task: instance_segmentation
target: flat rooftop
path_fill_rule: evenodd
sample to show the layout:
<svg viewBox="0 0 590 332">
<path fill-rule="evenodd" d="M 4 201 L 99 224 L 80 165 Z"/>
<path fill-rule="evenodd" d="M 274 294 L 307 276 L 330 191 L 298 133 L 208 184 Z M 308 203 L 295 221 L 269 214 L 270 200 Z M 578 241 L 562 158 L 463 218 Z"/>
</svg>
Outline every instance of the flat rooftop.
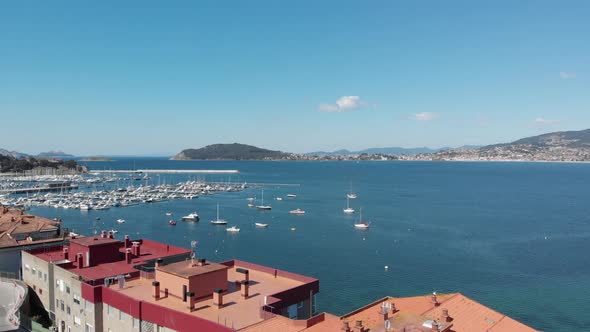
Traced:
<svg viewBox="0 0 590 332">
<path fill-rule="evenodd" d="M 201 266 L 192 266 L 183 260 L 179 262 L 173 263 L 160 266 L 156 268 L 157 270 L 175 275 L 181 277 L 185 278 L 189 278 L 200 275 L 222 270 L 228 269 L 228 266 L 221 264 L 210 262 L 207 261 L 205 265 Z M 196 260 L 194 264 L 197 264 Z"/>
<path fill-rule="evenodd" d="M 152 296 L 153 292 L 152 280 L 138 278 L 125 282 L 125 287 L 121 289 L 117 286 L 112 286 L 111 289 L 138 300 L 154 303 L 158 305 L 197 316 L 236 329 L 240 329 L 264 321 L 261 317 L 261 308 L 264 304 L 265 297 L 305 284 L 307 282 L 286 276 L 276 276 L 268 271 L 254 269 L 251 264 L 241 266 L 238 260 L 233 267 L 228 267 L 228 291 L 223 294 L 224 307 L 219 308 L 214 305 L 212 298 L 206 298 L 196 302 L 194 311 L 189 312 L 188 303 L 174 297 L 162 298 L 156 301 Z M 249 269 L 250 286 L 249 291 L 250 295 L 246 300 L 241 296 L 240 287 L 235 281 L 243 279 L 243 274 L 235 270 L 239 268 Z"/>
<path fill-rule="evenodd" d="M 62 265 L 61 267 L 75 274 L 83 277 L 86 281 L 103 279 L 121 274 L 137 273 L 139 271 L 133 267 L 135 266 L 154 259 L 183 254 L 190 254 L 190 250 L 149 240 L 142 240 L 141 251 L 141 256 L 132 258 L 131 263 L 127 264 L 125 260 L 125 251 L 124 242 L 119 242 L 119 256 L 116 261 L 108 263 L 103 263 L 95 266 L 78 268 L 74 259 L 75 253 L 69 253 L 71 264 Z M 49 262 L 53 262 L 60 261 L 65 259 L 62 246 L 52 247 L 41 250 L 32 250 L 31 253 L 37 257 Z M 95 241 L 109 243 L 117 242 L 117 240 L 100 238 L 96 240 L 92 237 L 87 237 L 82 239 L 78 238 L 70 241 Z"/>
</svg>

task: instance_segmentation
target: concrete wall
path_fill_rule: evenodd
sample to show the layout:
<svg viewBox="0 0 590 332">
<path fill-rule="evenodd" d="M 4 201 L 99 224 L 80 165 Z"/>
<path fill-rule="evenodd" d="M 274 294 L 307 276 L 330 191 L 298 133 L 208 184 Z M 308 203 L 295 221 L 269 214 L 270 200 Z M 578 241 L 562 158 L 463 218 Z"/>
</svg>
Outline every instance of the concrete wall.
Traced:
<svg viewBox="0 0 590 332">
<path fill-rule="evenodd" d="M 220 288 L 227 291 L 228 273 L 227 269 L 224 269 L 200 275 L 190 278 L 189 283 L 189 292 L 194 292 L 196 298 L 200 298 L 206 296 L 211 296 L 215 288 Z"/>
<path fill-rule="evenodd" d="M 53 281 L 49 263 L 26 252 L 22 252 L 21 261 L 22 259 L 22 280 L 35 291 L 47 311 L 52 311 L 52 298 L 53 288 L 52 290 Z M 41 276 L 39 278 L 39 272 L 41 272 Z"/>
</svg>

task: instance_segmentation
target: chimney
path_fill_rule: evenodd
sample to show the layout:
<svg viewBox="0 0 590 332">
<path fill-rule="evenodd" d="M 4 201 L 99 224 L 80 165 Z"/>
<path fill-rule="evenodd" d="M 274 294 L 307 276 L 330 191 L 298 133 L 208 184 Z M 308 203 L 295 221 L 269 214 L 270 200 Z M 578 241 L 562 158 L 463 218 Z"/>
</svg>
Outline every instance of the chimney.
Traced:
<svg viewBox="0 0 590 332">
<path fill-rule="evenodd" d="M 444 308 L 443 310 L 442 308 L 442 320 L 445 322 L 449 322 L 451 321 L 451 317 L 449 316 L 448 309 Z"/>
<path fill-rule="evenodd" d="M 356 332 L 365 332 L 365 330 L 362 323 L 362 320 L 356 320 L 355 325 L 353 331 Z"/>
<path fill-rule="evenodd" d="M 213 292 L 213 304 L 217 306 L 219 308 L 223 307 L 223 290 L 219 288 L 215 288 Z"/>
<path fill-rule="evenodd" d="M 351 332 L 350 325 L 349 327 L 349 322 L 347 321 L 342 321 L 342 324 L 341 331 L 346 332 Z"/>
<path fill-rule="evenodd" d="M 124 242 L 125 248 L 128 248 L 130 243 L 129 235 L 125 235 L 124 240 Z"/>
<path fill-rule="evenodd" d="M 399 310 L 396 307 L 395 302 L 391 302 L 390 305 L 391 313 L 393 314 Z"/>
<path fill-rule="evenodd" d="M 193 292 L 188 292 L 187 296 L 189 297 L 189 311 L 192 312 L 194 310 L 195 306 L 195 297 L 194 299 L 195 293 Z"/>
<path fill-rule="evenodd" d="M 388 319 L 389 317 L 389 312 L 388 308 L 386 304 L 386 302 L 383 302 L 379 311 L 379 316 L 383 318 L 384 321 Z"/>
<path fill-rule="evenodd" d="M 112 231 L 109 231 L 108 233 L 108 237 L 109 239 L 113 239 L 114 237 L 114 235 Z"/>
<path fill-rule="evenodd" d="M 199 259 L 197 264 L 198 266 L 202 266 L 206 265 L 206 259 L 204 258 L 200 259 Z"/>
<path fill-rule="evenodd" d="M 135 242 L 134 240 L 133 245 L 135 247 L 134 251 L 135 249 L 134 255 L 137 257 L 139 257 L 141 254 L 140 248 L 141 246 L 140 242 L 136 241 Z"/>
<path fill-rule="evenodd" d="M 434 306 L 438 306 L 439 304 L 437 299 L 437 295 L 436 292 L 433 292 L 431 297 L 431 301 Z"/>
<path fill-rule="evenodd" d="M 155 267 L 158 267 L 162 265 L 163 260 L 162 258 L 158 258 L 155 262 Z"/>
<path fill-rule="evenodd" d="M 64 247 L 63 250 L 64 259 L 67 260 L 69 259 L 69 255 L 68 248 L 66 247 Z"/>
<path fill-rule="evenodd" d="M 131 263 L 132 253 L 132 249 L 130 248 L 126 248 L 125 253 L 125 259 L 127 264 L 129 264 Z"/>
<path fill-rule="evenodd" d="M 154 291 L 153 297 L 157 300 L 161 299 L 160 298 L 160 283 L 157 281 L 153 281 L 152 284 L 153 288 L 154 287 L 153 291 Z"/>
<path fill-rule="evenodd" d="M 77 267 L 80 269 L 84 267 L 83 260 L 83 255 L 82 253 L 78 253 L 76 257 Z"/>
<path fill-rule="evenodd" d="M 241 296 L 245 298 L 246 300 L 249 296 L 249 281 L 244 280 L 244 281 L 241 282 Z"/>
<path fill-rule="evenodd" d="M 105 230 L 102 230 L 101 234 L 101 238 L 106 238 L 106 234 L 107 234 Z"/>
</svg>

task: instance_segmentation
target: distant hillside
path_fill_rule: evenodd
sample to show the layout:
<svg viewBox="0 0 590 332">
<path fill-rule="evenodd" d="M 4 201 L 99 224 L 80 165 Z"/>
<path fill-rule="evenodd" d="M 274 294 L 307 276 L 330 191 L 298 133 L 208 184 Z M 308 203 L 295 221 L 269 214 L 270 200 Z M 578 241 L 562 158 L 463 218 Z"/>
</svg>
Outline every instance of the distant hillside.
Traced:
<svg viewBox="0 0 590 332">
<path fill-rule="evenodd" d="M 251 160 L 274 159 L 279 159 L 290 155 L 290 154 L 279 151 L 268 150 L 249 145 L 234 143 L 232 144 L 217 144 L 211 145 L 198 149 L 186 149 L 169 159 L 174 160 Z"/>
<path fill-rule="evenodd" d="M 86 170 L 85 168 L 79 166 L 75 160 L 68 160 L 66 161 L 60 160 L 38 159 L 31 157 L 16 158 L 12 156 L 4 155 L 0 155 L 0 173 L 22 172 L 40 168 L 48 168 L 64 170 L 72 170 L 78 172 L 82 172 Z"/>
<path fill-rule="evenodd" d="M 73 159 L 75 156 L 68 154 L 65 153 L 61 151 L 50 151 L 48 152 L 44 152 L 40 153 L 36 156 L 34 157 L 41 159 Z"/>
<path fill-rule="evenodd" d="M 547 147 L 578 148 L 583 148 L 587 149 L 590 148 L 590 129 L 585 129 L 587 130 L 575 131 L 554 132 L 520 139 L 510 143 L 498 144 L 486 146 L 481 148 L 483 150 L 488 150 L 493 148 L 523 145 L 530 145 L 538 148 Z"/>
<path fill-rule="evenodd" d="M 5 149 L 0 148 L 0 155 L 3 156 L 10 156 L 16 158 L 20 158 L 25 157 L 28 155 L 26 154 L 14 151 L 10 151 Z"/>
<path fill-rule="evenodd" d="M 491 160 L 508 161 L 512 160 L 517 161 L 590 161 L 590 129 L 575 131 L 555 132 L 524 138 L 508 143 L 490 145 L 474 149 L 455 149 L 440 151 L 434 154 L 424 157 L 430 160 Z"/>
<path fill-rule="evenodd" d="M 429 153 L 433 153 L 442 150 L 440 149 L 431 149 L 426 147 L 416 148 L 387 147 L 383 148 L 370 148 L 362 150 L 355 151 L 351 151 L 344 149 L 331 152 L 321 151 L 306 153 L 306 155 L 314 155 L 318 156 L 331 155 L 337 155 L 344 156 L 348 155 L 371 154 L 398 155 L 411 154 Z"/>
</svg>

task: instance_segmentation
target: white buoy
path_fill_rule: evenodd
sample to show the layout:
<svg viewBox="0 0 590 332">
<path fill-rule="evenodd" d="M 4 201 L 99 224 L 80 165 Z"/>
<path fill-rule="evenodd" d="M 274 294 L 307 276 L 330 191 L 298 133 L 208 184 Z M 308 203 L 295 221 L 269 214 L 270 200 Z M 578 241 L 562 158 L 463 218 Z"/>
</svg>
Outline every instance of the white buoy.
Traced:
<svg viewBox="0 0 590 332">
<path fill-rule="evenodd" d="M 388 270 L 389 266 L 388 268 L 388 265 L 385 265 L 384 268 L 386 270 Z"/>
</svg>

